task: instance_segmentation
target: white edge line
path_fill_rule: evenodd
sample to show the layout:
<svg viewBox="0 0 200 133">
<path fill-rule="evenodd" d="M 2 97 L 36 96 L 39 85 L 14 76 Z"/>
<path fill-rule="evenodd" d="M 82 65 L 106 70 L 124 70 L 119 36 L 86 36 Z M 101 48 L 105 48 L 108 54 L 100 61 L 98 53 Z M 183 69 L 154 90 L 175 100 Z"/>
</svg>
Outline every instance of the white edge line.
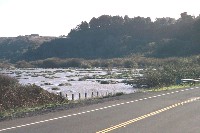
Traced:
<svg viewBox="0 0 200 133">
<path fill-rule="evenodd" d="M 170 92 L 172 93 L 161 94 L 156 96 L 152 96 L 137 100 L 131 101 L 125 102 L 127 103 L 122 103 L 114 105 L 111 105 L 106 107 L 106 106 L 104 107 L 91 110 L 89 110 L 85 112 L 84 111 L 79 113 L 65 116 L 57 117 L 58 118 L 53 118 L 49 119 L 36 122 L 34 122 L 30 123 L 17 126 L 13 127 L 6 128 L 4 129 L 0 129 L 0 132 L 13 129 L 18 128 L 29 126 L 37 124 L 51 121 L 60 119 L 69 117 L 74 116 L 80 115 L 83 114 L 92 112 L 105 109 L 121 105 L 128 104 L 144 100 L 150 99 L 154 97 L 154 98 L 162 96 L 166 96 L 164 95 L 169 94 L 167 95 L 172 94 L 176 92 Z M 183 92 L 186 90 L 189 91 L 187 90 L 192 90 L 196 88 L 199 88 L 200 87 L 196 87 L 194 88 L 193 88 L 182 90 L 181 91 L 182 92 Z M 175 91 L 178 92 L 176 93 L 181 92 L 179 91 Z"/>
</svg>

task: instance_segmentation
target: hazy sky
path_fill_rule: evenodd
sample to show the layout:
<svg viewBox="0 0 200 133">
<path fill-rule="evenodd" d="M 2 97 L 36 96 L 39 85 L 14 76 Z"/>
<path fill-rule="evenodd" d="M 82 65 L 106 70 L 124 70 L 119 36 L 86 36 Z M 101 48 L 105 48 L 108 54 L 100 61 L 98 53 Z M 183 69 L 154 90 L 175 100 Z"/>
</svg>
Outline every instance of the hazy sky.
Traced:
<svg viewBox="0 0 200 133">
<path fill-rule="evenodd" d="M 83 21 L 88 21 L 93 17 L 98 17 L 105 14 L 108 15 L 118 15 L 122 16 L 127 15 L 130 17 L 140 16 L 143 17 L 150 17 L 153 19 L 161 17 L 166 17 L 179 18 L 181 12 L 187 12 L 191 15 L 197 16 L 200 14 L 200 10 L 199 6 L 200 0 L 0 0 L 0 37 L 7 36 L 14 36 L 30 34 L 35 33 L 42 35 L 49 36 L 54 36 L 67 35 L 70 29 L 74 28 Z"/>
</svg>

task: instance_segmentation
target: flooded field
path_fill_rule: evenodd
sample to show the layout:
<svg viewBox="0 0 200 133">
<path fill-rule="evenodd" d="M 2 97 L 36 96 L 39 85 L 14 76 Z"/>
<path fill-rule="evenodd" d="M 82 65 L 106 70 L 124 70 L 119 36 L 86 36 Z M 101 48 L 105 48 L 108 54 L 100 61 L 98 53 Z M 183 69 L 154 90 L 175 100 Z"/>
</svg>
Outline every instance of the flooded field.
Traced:
<svg viewBox="0 0 200 133">
<path fill-rule="evenodd" d="M 129 93 L 133 93 L 138 90 L 137 89 L 132 87 L 132 86 L 124 84 L 124 80 L 129 80 L 136 76 L 142 76 L 139 69 L 111 69 L 111 70 L 99 68 L 87 69 L 78 69 L 74 68 L 66 69 L 48 69 L 34 68 L 30 68 L 28 69 L 19 69 L 1 70 L 1 74 L 9 75 L 18 79 L 20 83 L 26 85 L 30 84 L 34 84 L 39 86 L 48 91 L 53 93 L 60 94 L 60 91 L 63 96 L 67 96 L 68 99 L 72 99 L 72 94 L 74 94 L 74 99 L 78 99 L 81 96 L 82 99 L 85 98 L 85 93 L 87 93 L 87 97 L 89 98 L 93 96 L 104 96 L 110 94 L 115 94 L 121 92 L 128 94 Z"/>
</svg>

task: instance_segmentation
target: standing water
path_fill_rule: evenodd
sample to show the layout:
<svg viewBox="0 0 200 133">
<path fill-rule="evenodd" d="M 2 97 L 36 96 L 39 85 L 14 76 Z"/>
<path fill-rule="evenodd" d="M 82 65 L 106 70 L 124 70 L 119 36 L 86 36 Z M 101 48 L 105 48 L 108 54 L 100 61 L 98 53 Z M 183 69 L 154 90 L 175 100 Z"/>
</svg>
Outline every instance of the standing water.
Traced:
<svg viewBox="0 0 200 133">
<path fill-rule="evenodd" d="M 107 94 L 115 94 L 121 92 L 126 94 L 131 93 L 133 93 L 138 90 L 129 85 L 124 84 L 123 81 L 131 78 L 134 76 L 141 76 L 143 75 L 139 74 L 139 70 L 117 69 L 113 69 L 108 71 L 107 69 L 98 68 L 88 69 L 78 69 L 74 68 L 66 69 L 52 69 L 32 68 L 24 69 L 26 68 L 20 69 L 21 68 L 17 69 L 7 70 L 2 70 L 2 73 L 16 78 L 20 81 L 18 82 L 25 85 L 32 84 L 33 84 L 37 85 L 50 92 L 58 94 L 60 93 L 64 96 L 68 95 L 67 96 L 68 99 L 72 99 L 72 94 L 74 94 L 74 99 L 78 99 L 79 97 L 79 92 L 82 99 L 85 98 L 85 93 L 87 93 L 87 97 L 89 98 L 93 96 L 104 96 Z"/>
</svg>

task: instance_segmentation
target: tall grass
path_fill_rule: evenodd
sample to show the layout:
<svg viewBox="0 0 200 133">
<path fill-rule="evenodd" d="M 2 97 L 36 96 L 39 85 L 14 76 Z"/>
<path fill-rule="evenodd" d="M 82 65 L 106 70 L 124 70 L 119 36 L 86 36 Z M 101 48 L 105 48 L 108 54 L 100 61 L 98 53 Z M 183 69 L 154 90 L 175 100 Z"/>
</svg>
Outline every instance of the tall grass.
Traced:
<svg viewBox="0 0 200 133">
<path fill-rule="evenodd" d="M 65 99 L 62 97 L 49 92 L 35 85 L 25 85 L 25 86 L 18 83 L 19 82 L 15 79 L 4 75 L 0 75 L 0 111 L 2 111 L 14 109 L 24 107 L 30 107 L 39 106 L 47 104 L 56 103 L 60 103 L 65 102 Z"/>
</svg>

